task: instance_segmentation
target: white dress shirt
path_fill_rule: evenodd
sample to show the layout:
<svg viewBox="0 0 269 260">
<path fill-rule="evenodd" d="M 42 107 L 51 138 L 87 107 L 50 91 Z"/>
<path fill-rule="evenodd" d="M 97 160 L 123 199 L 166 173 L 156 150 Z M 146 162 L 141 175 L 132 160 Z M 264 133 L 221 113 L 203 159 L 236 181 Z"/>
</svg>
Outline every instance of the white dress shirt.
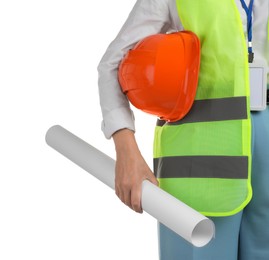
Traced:
<svg viewBox="0 0 269 260">
<path fill-rule="evenodd" d="M 171 31 L 178 31 L 184 29 L 178 15 L 175 0 L 138 0 L 116 38 L 108 47 L 98 66 L 99 79 L 98 83 L 99 87 L 100 102 L 103 118 L 102 125 L 102 129 L 107 139 L 111 138 L 112 134 L 121 129 L 126 128 L 135 131 L 134 116 L 130 108 L 129 102 L 121 90 L 117 77 L 119 63 L 128 50 L 132 48 L 138 41 L 149 35 L 160 33 L 165 33 Z M 253 49 L 256 57 L 266 60 L 268 65 L 269 57 L 268 28 L 269 0 L 255 0 L 253 12 Z M 246 24 L 247 18 L 244 9 L 242 8 L 240 0 L 235 0 L 241 15 L 243 25 L 246 32 Z M 246 0 L 248 5 L 250 0 Z"/>
</svg>

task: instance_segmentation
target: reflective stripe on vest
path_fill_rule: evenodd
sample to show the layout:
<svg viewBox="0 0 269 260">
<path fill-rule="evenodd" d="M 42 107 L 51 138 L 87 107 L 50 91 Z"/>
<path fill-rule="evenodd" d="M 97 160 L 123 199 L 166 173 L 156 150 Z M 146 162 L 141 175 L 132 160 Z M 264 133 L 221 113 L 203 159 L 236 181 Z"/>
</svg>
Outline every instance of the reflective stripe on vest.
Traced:
<svg viewBox="0 0 269 260">
<path fill-rule="evenodd" d="M 251 154 L 251 128 L 249 102 L 249 90 L 248 57 L 241 19 L 234 0 L 225 0 L 221 1 L 209 0 L 200 1 L 196 0 L 177 0 L 177 5 L 179 16 L 185 30 L 190 30 L 197 34 L 201 42 L 201 63 L 198 88 L 194 105 L 187 116 L 177 122 L 170 123 L 159 121 L 155 129 L 154 150 L 154 171 L 160 183 L 160 187 L 205 215 L 212 216 L 226 216 L 234 214 L 243 209 L 251 199 L 252 194 L 250 182 Z"/>
</svg>

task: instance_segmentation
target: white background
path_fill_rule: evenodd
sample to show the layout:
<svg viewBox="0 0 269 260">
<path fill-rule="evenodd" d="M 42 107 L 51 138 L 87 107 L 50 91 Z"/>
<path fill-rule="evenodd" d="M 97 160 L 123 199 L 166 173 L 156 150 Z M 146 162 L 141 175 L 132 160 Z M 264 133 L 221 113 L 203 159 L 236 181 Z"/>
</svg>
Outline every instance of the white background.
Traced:
<svg viewBox="0 0 269 260">
<path fill-rule="evenodd" d="M 113 191 L 45 144 L 45 132 L 54 124 L 59 124 L 112 157 L 115 158 L 113 141 L 105 139 L 100 129 L 101 117 L 99 103 L 96 67 L 108 45 L 115 37 L 136 0 L 93 1 L 75 0 L 1 0 L 0 6 L 0 159 L 0 260 L 36 259 L 65 260 L 104 259 L 131 260 L 144 259 L 153 260 L 158 258 L 156 221 L 146 213 L 139 215 L 122 204 Z M 142 152 L 152 168 L 152 144 L 155 119 L 135 110 L 137 131 L 136 136 Z"/>
</svg>

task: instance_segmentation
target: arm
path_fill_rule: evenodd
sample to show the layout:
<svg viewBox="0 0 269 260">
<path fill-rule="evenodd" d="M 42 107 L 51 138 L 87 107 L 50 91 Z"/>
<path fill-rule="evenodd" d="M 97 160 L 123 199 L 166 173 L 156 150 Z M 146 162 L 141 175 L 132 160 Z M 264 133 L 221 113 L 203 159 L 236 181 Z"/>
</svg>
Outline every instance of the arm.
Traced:
<svg viewBox="0 0 269 260">
<path fill-rule="evenodd" d="M 135 129 L 133 115 L 126 97 L 122 92 L 117 79 L 118 66 L 125 53 L 136 44 L 140 40 L 149 35 L 160 33 L 164 33 L 170 30 L 175 30 L 171 21 L 168 3 L 169 0 L 138 0 L 125 23 L 114 41 L 109 46 L 98 67 L 99 75 L 99 90 L 101 107 L 103 116 L 102 129 L 107 138 L 113 137 L 115 145 L 117 158 L 116 159 L 116 167 L 115 190 L 117 195 L 124 203 L 137 212 L 142 212 L 141 203 L 141 189 L 143 180 L 147 179 L 157 185 L 159 184 L 141 154 L 137 145 L 134 134 Z"/>
<path fill-rule="evenodd" d="M 125 95 L 122 93 L 121 88 L 118 82 L 118 68 L 119 64 L 126 52 L 130 49 L 140 40 L 146 37 L 146 36 L 158 33 L 164 33 L 171 29 L 171 25 L 167 0 L 138 0 L 129 15 L 126 21 L 118 34 L 108 47 L 98 66 L 99 80 L 98 79 L 100 102 L 103 118 L 102 129 L 107 139 L 111 138 L 112 134 L 120 129 L 126 128 L 135 131 L 134 122 L 134 117 L 129 105 L 129 103 Z"/>
</svg>

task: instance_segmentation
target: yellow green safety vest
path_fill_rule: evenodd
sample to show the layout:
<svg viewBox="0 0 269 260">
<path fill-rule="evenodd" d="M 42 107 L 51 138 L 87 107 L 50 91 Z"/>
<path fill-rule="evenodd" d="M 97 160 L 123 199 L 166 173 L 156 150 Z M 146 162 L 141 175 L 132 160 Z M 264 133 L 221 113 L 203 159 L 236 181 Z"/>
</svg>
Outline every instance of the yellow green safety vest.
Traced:
<svg viewBox="0 0 269 260">
<path fill-rule="evenodd" d="M 190 30 L 197 34 L 201 42 L 201 63 L 198 88 L 194 104 L 187 116 L 177 122 L 171 123 L 159 121 L 155 129 L 154 148 L 154 172 L 160 182 L 160 187 L 203 214 L 210 216 L 225 216 L 232 215 L 242 210 L 251 199 L 252 193 L 250 180 L 251 158 L 251 132 L 249 86 L 248 56 L 241 18 L 234 0 L 224 0 L 220 1 L 212 0 L 176 0 L 179 17 L 185 30 Z"/>
</svg>

